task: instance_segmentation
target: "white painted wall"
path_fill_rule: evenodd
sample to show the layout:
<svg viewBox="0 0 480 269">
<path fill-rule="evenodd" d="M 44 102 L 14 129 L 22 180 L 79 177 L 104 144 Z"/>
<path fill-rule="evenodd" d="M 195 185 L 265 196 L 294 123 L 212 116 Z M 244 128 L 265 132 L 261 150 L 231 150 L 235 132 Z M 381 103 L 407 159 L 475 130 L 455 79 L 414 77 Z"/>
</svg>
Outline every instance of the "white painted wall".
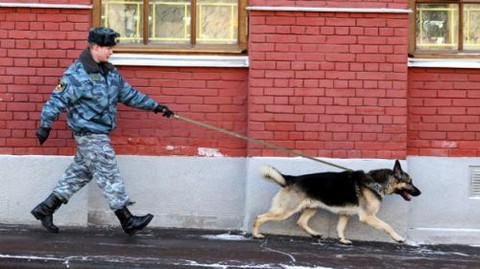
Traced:
<svg viewBox="0 0 480 269">
<path fill-rule="evenodd" d="M 73 157 L 39 156 L 20 156 L 0 155 L 0 223 L 15 224 L 38 224 L 39 222 L 33 218 L 30 212 L 37 204 L 45 199 L 49 195 L 66 168 L 73 159 Z M 83 189 L 63 208 L 53 217 L 56 224 L 63 226 L 85 225 L 87 221 L 88 211 L 88 190 Z"/>
<path fill-rule="evenodd" d="M 128 194 L 138 203 L 129 208 L 136 215 L 151 213 L 156 216 L 150 225 L 154 227 L 167 227 L 250 231 L 255 216 L 268 210 L 273 196 L 279 187 L 259 177 L 258 168 L 266 164 L 273 165 L 286 174 L 298 174 L 337 170 L 311 160 L 300 158 L 259 158 L 195 157 L 170 157 L 117 156 Z M 414 183 L 423 191 L 422 195 L 407 202 L 397 195 L 386 197 L 378 216 L 393 226 L 401 236 L 408 237 L 409 242 L 435 243 L 480 244 L 480 200 L 468 198 L 469 165 L 480 165 L 480 158 L 443 158 L 411 157 L 402 162 L 403 169 L 409 172 L 414 179 Z M 48 196 L 65 169 L 72 160 L 72 156 L 22 156 L 0 155 L 0 205 L 0 223 L 40 225 L 30 214 L 31 209 Z M 110 225 L 119 226 L 117 219 L 109 209 L 107 204 L 95 182 L 91 182 L 88 186 L 75 195 L 67 205 L 63 205 L 54 216 L 55 223 L 60 226 Z M 347 238 L 355 240 L 369 240 L 393 242 L 387 235 L 359 222 L 357 217 L 353 217 L 347 227 Z M 393 167 L 394 160 L 334 159 L 327 160 L 352 169 L 368 170 Z M 327 237 L 337 238 L 335 229 L 337 216 L 321 210 L 311 221 L 311 226 Z M 268 223 L 262 227 L 262 232 L 268 234 L 305 235 L 296 225 L 297 215 L 281 223 Z"/>
<path fill-rule="evenodd" d="M 409 209 L 409 220 L 411 227 L 409 231 L 409 236 L 420 242 L 429 243 L 454 243 L 480 245 L 480 198 L 469 198 L 470 182 L 470 166 L 480 165 L 480 158 L 449 158 L 427 157 L 408 157 L 409 170 L 415 177 L 417 186 L 423 190 L 423 195 L 416 200 L 412 201 L 412 205 Z"/>
</svg>

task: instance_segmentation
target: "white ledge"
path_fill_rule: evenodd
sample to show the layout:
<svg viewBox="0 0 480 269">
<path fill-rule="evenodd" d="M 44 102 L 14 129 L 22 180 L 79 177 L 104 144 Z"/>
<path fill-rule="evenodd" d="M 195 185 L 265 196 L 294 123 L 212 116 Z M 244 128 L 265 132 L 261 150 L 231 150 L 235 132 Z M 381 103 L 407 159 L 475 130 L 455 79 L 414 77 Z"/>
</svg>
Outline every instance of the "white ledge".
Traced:
<svg viewBox="0 0 480 269">
<path fill-rule="evenodd" d="M 111 63 L 118 66 L 156 66 L 179 67 L 248 67 L 249 65 L 248 56 L 235 56 L 195 55 L 162 55 L 140 54 L 123 54 L 120 53 L 112 55 L 110 59 Z"/>
<path fill-rule="evenodd" d="M 406 13 L 410 13 L 413 11 L 410 9 L 405 9 L 383 8 L 339 8 L 331 7 L 333 8 L 325 7 L 298 7 L 294 6 L 290 7 L 286 6 L 249 6 L 246 10 L 259 11 L 273 11 L 296 12 L 332 12 L 339 13 L 337 12 L 352 13 L 402 13 L 400 14 Z"/>
<path fill-rule="evenodd" d="M 420 67 L 443 68 L 470 68 L 475 69 L 480 68 L 480 59 L 426 59 L 408 58 L 408 67 Z"/>
<path fill-rule="evenodd" d="M 30 3 L 0 3 L 0 8 L 31 8 L 52 9 L 92 9 L 92 5 L 85 5 L 65 4 L 50 4 Z"/>
</svg>

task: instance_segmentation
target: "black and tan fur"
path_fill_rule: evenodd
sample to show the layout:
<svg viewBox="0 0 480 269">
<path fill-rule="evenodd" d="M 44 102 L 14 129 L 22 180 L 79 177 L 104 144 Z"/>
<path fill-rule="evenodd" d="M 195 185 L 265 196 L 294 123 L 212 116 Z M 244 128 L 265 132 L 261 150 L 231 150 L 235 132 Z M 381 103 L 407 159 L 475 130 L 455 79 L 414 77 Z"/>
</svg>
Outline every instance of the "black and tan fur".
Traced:
<svg viewBox="0 0 480 269">
<path fill-rule="evenodd" d="M 261 167 L 261 173 L 264 178 L 276 183 L 282 187 L 272 200 L 272 204 L 269 211 L 256 217 L 253 227 L 252 234 L 254 238 L 265 238 L 259 232 L 260 226 L 267 222 L 284 220 L 298 212 L 302 212 L 297 223 L 304 231 L 314 237 L 322 236 L 308 225 L 309 219 L 315 215 L 317 208 L 323 208 L 339 215 L 339 220 L 337 226 L 337 232 L 340 242 L 346 244 L 352 244 L 345 237 L 345 230 L 350 216 L 358 213 L 360 221 L 373 227 L 384 231 L 396 241 L 401 242 L 406 241 L 390 225 L 379 219 L 376 215 L 380 208 L 384 195 L 398 194 L 408 201 L 413 197 L 421 194 L 420 190 L 414 186 L 409 175 L 403 171 L 397 159 L 393 169 L 383 169 L 373 170 L 367 173 L 360 171 L 330 172 L 309 174 L 296 176 L 284 175 L 274 168 L 269 166 Z"/>
</svg>

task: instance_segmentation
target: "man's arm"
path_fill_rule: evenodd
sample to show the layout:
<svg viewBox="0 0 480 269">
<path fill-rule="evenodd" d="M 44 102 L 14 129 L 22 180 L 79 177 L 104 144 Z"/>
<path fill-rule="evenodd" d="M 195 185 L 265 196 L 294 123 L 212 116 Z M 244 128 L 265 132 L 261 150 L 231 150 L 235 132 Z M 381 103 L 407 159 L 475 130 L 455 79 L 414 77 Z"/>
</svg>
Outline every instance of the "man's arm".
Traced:
<svg viewBox="0 0 480 269">
<path fill-rule="evenodd" d="M 142 93 L 135 89 L 129 84 L 119 75 L 120 85 L 119 101 L 124 104 L 128 106 L 140 109 L 153 111 L 156 113 L 162 113 L 166 117 L 170 117 L 175 114 L 166 106 L 160 104 L 148 96 Z"/>
<path fill-rule="evenodd" d="M 40 120 L 40 126 L 36 132 L 36 136 L 41 145 L 46 141 L 49 135 L 51 127 L 53 123 L 58 117 L 60 113 L 66 110 L 68 103 L 72 100 L 70 95 L 72 91 L 71 86 L 66 82 L 62 80 L 56 87 L 53 92 L 48 101 L 44 105 L 41 113 Z"/>
</svg>

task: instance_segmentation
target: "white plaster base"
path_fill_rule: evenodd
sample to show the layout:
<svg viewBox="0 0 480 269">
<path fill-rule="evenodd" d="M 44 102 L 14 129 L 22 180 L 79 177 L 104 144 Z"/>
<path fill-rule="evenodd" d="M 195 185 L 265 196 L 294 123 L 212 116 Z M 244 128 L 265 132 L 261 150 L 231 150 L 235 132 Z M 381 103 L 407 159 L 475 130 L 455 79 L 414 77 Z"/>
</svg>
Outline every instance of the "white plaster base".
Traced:
<svg viewBox="0 0 480 269">
<path fill-rule="evenodd" d="M 118 156 L 118 160 L 127 191 L 136 204 L 129 209 L 136 215 L 151 213 L 155 215 L 151 227 L 165 227 L 251 231 L 251 226 L 256 215 L 266 212 L 270 206 L 271 200 L 279 187 L 262 179 L 258 172 L 259 167 L 265 164 L 273 165 L 286 174 L 299 174 L 338 170 L 303 158 L 268 158 L 186 157 Z M 469 165 L 480 164 L 480 158 L 443 158 L 411 157 L 402 162 L 402 167 L 410 173 L 415 183 L 422 191 L 422 195 L 408 203 L 398 196 L 387 196 L 378 215 L 411 242 L 432 243 L 480 244 L 480 221 L 479 200 L 468 198 Z M 22 156 L 0 155 L 0 205 L 0 223 L 39 225 L 29 212 L 48 196 L 65 169 L 72 160 L 72 156 Z M 88 186 L 75 195 L 67 205 L 63 205 L 55 214 L 55 223 L 60 226 L 119 225 L 115 215 L 110 210 L 95 182 L 91 182 Z M 348 239 L 394 242 L 387 235 L 359 222 L 357 217 L 352 217 L 346 231 Z M 352 169 L 368 170 L 393 167 L 394 160 L 334 159 L 327 160 Z M 311 221 L 311 226 L 327 237 L 336 238 L 336 228 L 337 216 L 321 210 Z M 282 222 L 265 224 L 262 228 L 262 233 L 307 236 L 296 226 L 298 215 Z"/>
</svg>

